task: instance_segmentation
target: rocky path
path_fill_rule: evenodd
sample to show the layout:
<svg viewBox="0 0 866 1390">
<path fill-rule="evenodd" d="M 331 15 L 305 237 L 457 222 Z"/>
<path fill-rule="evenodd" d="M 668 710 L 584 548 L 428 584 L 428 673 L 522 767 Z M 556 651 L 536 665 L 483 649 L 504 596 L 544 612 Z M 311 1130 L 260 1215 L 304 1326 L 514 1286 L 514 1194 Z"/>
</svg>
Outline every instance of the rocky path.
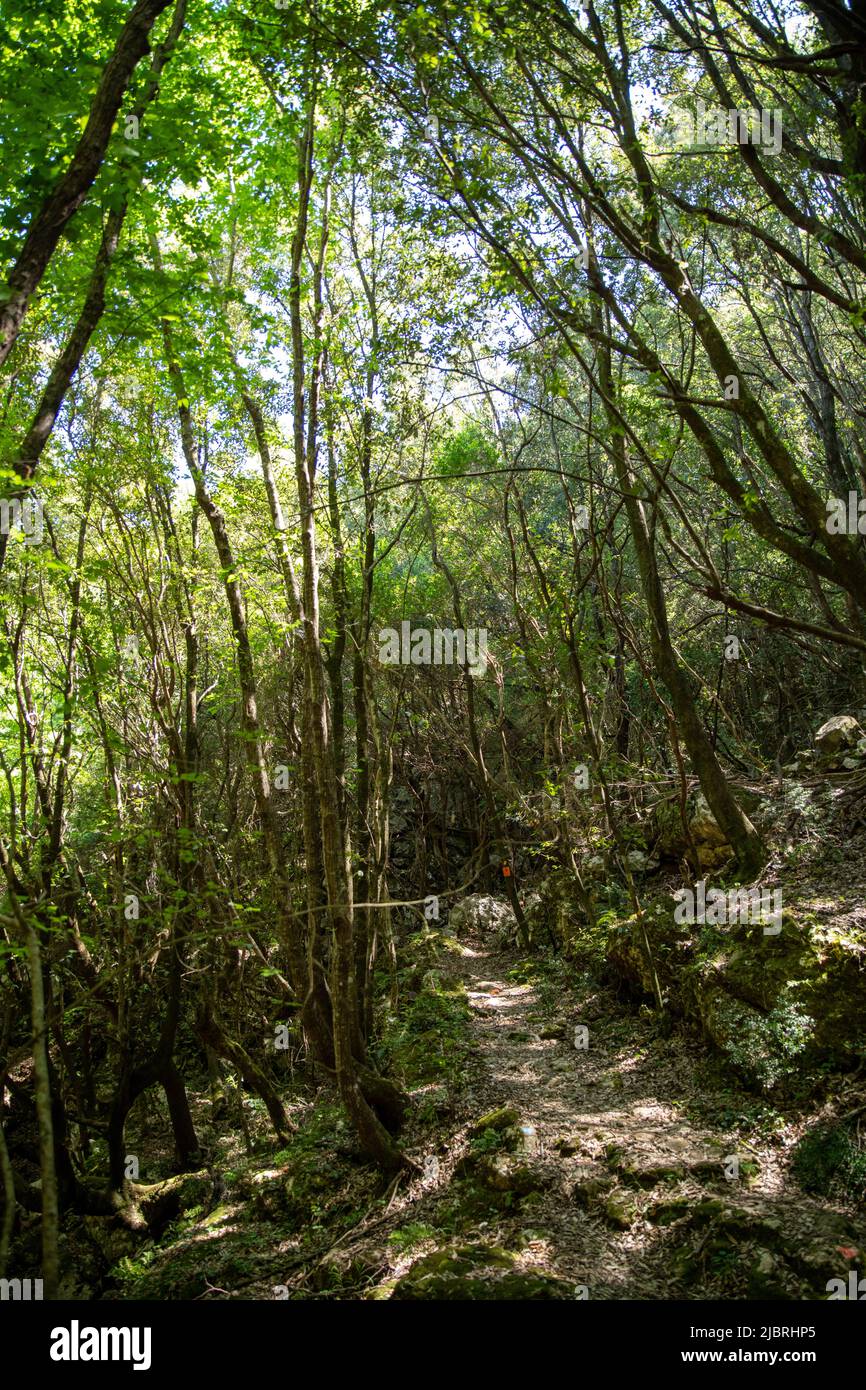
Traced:
<svg viewBox="0 0 866 1390">
<path fill-rule="evenodd" d="M 468 1102 L 473 1114 L 463 1133 L 464 1148 L 450 1175 L 505 1198 L 505 1209 L 478 1224 L 473 1234 L 519 1252 L 519 1267 L 549 1273 L 590 1299 L 703 1297 L 826 1298 L 826 1280 L 846 1274 L 862 1241 L 850 1214 L 804 1196 L 786 1173 L 786 1154 L 735 1126 L 694 1122 L 690 1117 L 708 1099 L 695 1072 L 696 1042 L 677 1033 L 663 1034 L 650 1012 L 628 1009 L 607 991 L 586 992 L 565 1007 L 542 996 L 539 986 L 514 979 L 516 959 L 475 938 L 466 943 L 456 966 L 467 988 L 476 1047 Z"/>
<path fill-rule="evenodd" d="M 277 1154 L 265 1129 L 260 1144 L 269 1157 L 234 1155 L 218 1197 L 208 1173 L 187 1175 L 180 1181 L 191 1213 L 148 1248 L 126 1230 L 129 1256 L 115 1269 L 104 1297 L 162 1298 L 583 1299 L 594 1300 L 827 1299 L 829 1282 L 865 1265 L 865 1214 L 808 1196 L 792 1177 L 791 1154 L 805 1124 L 738 1084 L 693 1034 L 661 1026 L 657 1016 L 592 983 L 577 967 L 536 956 L 529 963 L 485 934 L 441 937 L 418 971 L 411 1007 L 448 1000 L 445 1012 L 421 1008 L 419 1033 L 441 1064 L 413 1093 L 413 1116 L 403 1138 L 418 1168 L 386 1183 L 362 1157 L 329 1097 L 287 1148 Z M 437 1053 L 440 1024 L 451 1030 Z M 104 1253 L 110 1264 L 124 1248 Z"/>
</svg>

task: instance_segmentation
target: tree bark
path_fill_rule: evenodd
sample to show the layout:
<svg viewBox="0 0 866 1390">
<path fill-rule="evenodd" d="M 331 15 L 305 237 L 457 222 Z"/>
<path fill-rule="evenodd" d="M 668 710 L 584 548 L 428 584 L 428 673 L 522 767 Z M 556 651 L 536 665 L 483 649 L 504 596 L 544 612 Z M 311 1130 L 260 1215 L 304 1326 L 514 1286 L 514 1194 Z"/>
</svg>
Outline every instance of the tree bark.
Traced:
<svg viewBox="0 0 866 1390">
<path fill-rule="evenodd" d="M 149 35 L 155 21 L 172 0 L 138 0 L 123 26 L 94 97 L 87 122 L 69 166 L 32 221 L 17 261 L 8 279 L 8 296 L 0 309 L 0 366 L 5 361 L 18 335 L 31 299 L 43 276 L 66 227 L 83 202 L 101 167 L 115 121 L 135 67 L 149 50 Z"/>
<path fill-rule="evenodd" d="M 655 551 L 643 501 L 637 494 L 636 481 L 628 465 L 623 427 L 615 402 L 615 391 L 609 346 L 601 341 L 597 348 L 599 382 L 611 438 L 611 448 L 618 484 L 623 497 L 637 558 L 643 593 L 649 617 L 650 644 L 655 664 L 669 693 L 678 730 L 682 736 L 709 807 L 735 853 L 740 871 L 747 877 L 760 871 L 766 856 L 761 838 L 734 798 L 698 713 L 690 679 L 676 657 L 670 635 L 666 601 L 656 562 Z M 600 277 L 591 255 L 590 284 L 596 286 Z M 593 309 L 597 327 L 601 329 L 599 304 L 596 299 Z"/>
</svg>

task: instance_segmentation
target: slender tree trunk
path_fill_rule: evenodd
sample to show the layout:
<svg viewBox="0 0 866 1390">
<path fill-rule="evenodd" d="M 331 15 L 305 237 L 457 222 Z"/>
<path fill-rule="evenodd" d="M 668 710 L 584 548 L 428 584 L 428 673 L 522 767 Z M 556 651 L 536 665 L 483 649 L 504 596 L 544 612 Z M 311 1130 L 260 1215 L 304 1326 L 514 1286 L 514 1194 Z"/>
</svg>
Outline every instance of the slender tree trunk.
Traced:
<svg viewBox="0 0 866 1390">
<path fill-rule="evenodd" d="M 0 1279 L 6 1277 L 8 1259 L 17 1206 L 16 1200 L 14 1176 L 2 1122 L 0 1122 L 0 1175 L 3 1187 L 3 1219 L 0 1231 Z M 0 1108 L 4 1107 L 5 1077 L 0 1086 Z"/>
<path fill-rule="evenodd" d="M 277 1137 L 281 1142 L 288 1139 L 295 1129 L 288 1117 L 278 1093 L 265 1073 L 239 1041 L 229 1036 L 210 1010 L 205 1010 L 200 1014 L 196 1027 L 200 1039 L 212 1049 L 214 1053 L 231 1063 L 251 1090 L 261 1098 L 267 1110 Z"/>
<path fill-rule="evenodd" d="M 697 710 L 695 695 L 690 678 L 677 660 L 670 635 L 666 601 L 656 562 L 654 545 L 643 500 L 637 495 L 636 482 L 627 462 L 624 432 L 617 410 L 610 349 L 601 331 L 600 308 L 596 299 L 593 310 L 599 334 L 597 357 L 600 387 L 611 438 L 610 447 L 618 482 L 624 501 L 637 558 L 643 593 L 649 619 L 650 644 L 655 664 L 668 691 L 677 725 L 711 811 L 735 853 L 740 871 L 747 877 L 758 873 L 767 856 L 760 836 L 733 796 Z M 591 262 L 590 283 L 597 286 L 598 273 Z"/>
<path fill-rule="evenodd" d="M 42 1274 L 45 1298 L 51 1300 L 58 1298 L 59 1282 L 59 1205 L 54 1146 L 54 1137 L 42 960 L 37 930 L 31 922 L 26 921 L 28 963 L 31 985 L 31 1003 L 35 1091 L 39 1135 L 42 1217 L 41 1239 L 42 1245 Z"/>
<path fill-rule="evenodd" d="M 107 279 L 120 239 L 130 200 L 126 195 L 119 207 L 108 215 L 82 307 L 75 325 L 44 387 L 34 417 L 12 462 L 12 467 L 24 483 L 29 483 L 34 476 L 41 456 L 50 438 L 70 385 L 104 311 Z M 144 94 L 132 114 L 141 121 L 148 106 L 156 97 L 162 72 L 174 49 L 185 22 L 186 0 L 176 0 L 175 13 L 167 36 L 154 53 Z M 4 565 L 9 537 L 5 532 L 0 535 L 0 571 Z"/>
<path fill-rule="evenodd" d="M 300 510 L 303 567 L 303 631 L 308 685 L 308 727 L 312 743 L 313 769 L 318 797 L 322 860 L 332 934 L 332 1000 L 334 1053 L 338 1087 L 348 1115 L 367 1153 L 385 1170 L 396 1170 L 405 1161 L 365 1096 L 358 1073 L 363 1056 L 359 1019 L 353 926 L 353 898 L 348 827 L 342 819 L 336 766 L 331 735 L 319 617 L 319 582 L 314 501 L 319 378 L 322 348 L 312 360 L 307 389 L 301 305 L 301 267 L 305 249 L 313 172 L 313 140 L 315 125 L 315 94 L 309 100 L 304 132 L 299 142 L 299 205 L 292 247 L 290 306 L 293 365 L 293 413 L 295 472 Z M 322 310 L 321 291 L 322 264 L 327 240 L 326 216 L 314 274 L 314 334 L 318 336 Z"/>
<path fill-rule="evenodd" d="M 8 296 L 0 309 L 0 366 L 5 361 L 18 335 L 31 298 L 40 283 L 64 230 L 83 202 L 98 173 L 105 155 L 115 121 L 135 67 L 149 49 L 149 35 L 155 21 L 172 0 L 138 0 L 121 30 L 94 97 L 87 122 L 69 166 L 32 220 L 21 251 L 8 280 Z"/>
</svg>

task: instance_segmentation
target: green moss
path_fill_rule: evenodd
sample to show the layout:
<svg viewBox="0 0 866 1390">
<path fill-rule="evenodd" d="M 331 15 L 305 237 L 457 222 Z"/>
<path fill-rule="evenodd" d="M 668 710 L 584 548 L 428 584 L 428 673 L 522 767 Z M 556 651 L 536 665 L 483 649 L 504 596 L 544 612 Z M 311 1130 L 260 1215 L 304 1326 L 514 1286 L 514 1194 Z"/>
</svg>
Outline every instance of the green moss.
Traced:
<svg viewBox="0 0 866 1390">
<path fill-rule="evenodd" d="M 390 1233 L 388 1237 L 388 1244 L 398 1251 L 406 1250 L 414 1246 L 435 1238 L 438 1233 L 436 1229 L 423 1223 L 412 1222 Z"/>
<path fill-rule="evenodd" d="M 861 927 L 842 926 L 817 916 L 804 902 L 785 907 L 779 933 L 766 934 L 756 923 L 734 923 L 727 925 L 675 923 L 673 899 L 664 896 L 645 902 L 644 922 L 654 968 L 672 1010 L 696 1022 L 747 1083 L 766 1090 L 784 1081 L 789 1089 L 805 1071 L 823 1063 L 849 1066 L 865 1053 L 859 1023 L 866 1008 L 866 973 L 862 968 L 866 946 Z M 641 923 L 631 917 L 608 922 L 607 963 L 638 996 L 650 996 L 655 986 Z M 722 886 L 725 877 L 721 874 L 714 886 Z"/>
<path fill-rule="evenodd" d="M 519 1111 L 512 1107 L 505 1106 L 490 1112 L 480 1118 L 472 1127 L 470 1131 L 470 1142 L 474 1148 L 482 1149 L 489 1146 L 492 1136 L 505 1136 L 510 1131 L 519 1127 L 520 1121 Z"/>
<path fill-rule="evenodd" d="M 499 1247 L 465 1245 L 454 1249 L 436 1251 L 416 1262 L 404 1277 L 398 1281 L 391 1296 L 396 1300 L 512 1301 L 521 1300 L 564 1300 L 575 1297 L 572 1288 L 563 1281 L 538 1270 L 520 1270 L 515 1268 L 515 1257 Z"/>
<path fill-rule="evenodd" d="M 384 1070 L 393 1071 L 410 1087 L 448 1079 L 451 1084 L 460 1084 L 471 1049 L 469 1008 L 463 986 L 450 986 L 440 980 L 426 984 L 422 991 L 403 1005 L 397 1018 L 391 1018 L 376 1054 Z"/>
</svg>

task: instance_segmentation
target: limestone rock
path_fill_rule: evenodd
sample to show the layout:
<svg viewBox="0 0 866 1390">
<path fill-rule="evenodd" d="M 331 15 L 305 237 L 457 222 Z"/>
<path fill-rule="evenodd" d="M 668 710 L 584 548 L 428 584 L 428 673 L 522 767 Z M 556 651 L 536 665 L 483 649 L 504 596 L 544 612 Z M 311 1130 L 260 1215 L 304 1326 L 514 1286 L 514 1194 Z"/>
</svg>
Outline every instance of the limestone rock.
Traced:
<svg viewBox="0 0 866 1390">
<path fill-rule="evenodd" d="M 706 868 L 718 867 L 731 856 L 732 851 L 701 790 L 697 789 L 690 793 L 686 808 L 690 836 L 698 852 L 701 865 Z M 682 821 L 678 796 L 666 796 L 655 804 L 651 812 L 651 820 L 654 837 L 653 856 L 657 853 L 664 857 L 679 860 L 689 848 Z M 754 822 L 765 818 L 765 798 L 753 789 L 737 787 L 735 791 L 736 800 Z"/>
<path fill-rule="evenodd" d="M 666 1197 L 653 1202 L 646 1210 L 645 1214 L 647 1219 L 654 1224 L 662 1226 L 670 1225 L 689 1214 L 694 1204 L 694 1199 L 690 1194 L 682 1194 Z"/>
<path fill-rule="evenodd" d="M 650 956 L 670 1010 L 696 1022 L 746 1083 L 765 1092 L 806 1066 L 825 1060 L 849 1066 L 861 1055 L 862 1020 L 866 1010 L 866 940 L 843 924 L 817 919 L 813 911 L 784 909 L 779 934 L 767 935 L 755 924 L 739 923 L 717 928 L 674 922 L 674 902 L 662 900 L 658 912 L 617 922 L 609 931 L 606 950 L 608 965 L 638 998 L 652 998 L 655 992 Z"/>
<path fill-rule="evenodd" d="M 699 791 L 695 796 L 693 809 L 689 821 L 689 828 L 693 839 L 698 847 L 702 844 L 722 846 L 726 843 L 726 836 L 719 826 L 703 793 Z"/>
<path fill-rule="evenodd" d="M 482 1183 L 492 1191 L 513 1194 L 517 1197 L 525 1197 L 530 1193 L 544 1190 L 548 1185 L 548 1180 L 542 1172 L 505 1154 L 488 1155 L 479 1156 L 475 1166 L 475 1174 Z"/>
<path fill-rule="evenodd" d="M 655 851 L 651 852 L 640 849 L 631 849 L 626 856 L 626 863 L 633 874 L 650 874 L 658 870 L 660 863 L 660 857 Z"/>
<path fill-rule="evenodd" d="M 571 1198 L 579 1207 L 587 1208 L 604 1198 L 615 1185 L 615 1178 L 599 1164 L 582 1164 L 573 1175 L 570 1191 Z"/>
<path fill-rule="evenodd" d="M 662 1182 L 682 1179 L 722 1177 L 722 1153 L 684 1127 L 677 1132 L 670 1129 L 635 1131 L 626 1153 L 616 1152 L 611 1164 L 624 1182 L 642 1187 L 652 1187 Z"/>
<path fill-rule="evenodd" d="M 703 1248 L 724 1248 L 736 1250 L 742 1245 L 753 1248 L 758 1244 L 748 1275 L 753 1297 L 803 1297 L 807 1289 L 814 1296 L 826 1299 L 827 1279 L 847 1276 L 848 1263 L 843 1250 L 859 1244 L 848 1218 L 802 1198 L 776 1198 L 764 1195 L 745 1195 L 701 1199 L 691 1208 L 690 1223 L 706 1233 L 702 1242 Z M 797 1281 L 801 1285 L 798 1293 L 793 1292 Z"/>
<path fill-rule="evenodd" d="M 540 1039 L 545 1040 L 560 1040 L 566 1038 L 568 1025 L 565 1021 L 560 1021 L 544 1025 L 541 1029 L 539 1035 Z"/>
<path fill-rule="evenodd" d="M 585 1135 L 581 1134 L 566 1135 L 556 1141 L 555 1147 L 558 1153 L 564 1157 L 571 1157 L 580 1153 L 583 1151 L 587 1141 Z"/>
<path fill-rule="evenodd" d="M 786 1279 L 787 1271 L 782 1261 L 771 1251 L 759 1248 L 748 1275 L 748 1287 L 751 1298 L 779 1301 L 796 1299 L 797 1295 L 796 1289 L 790 1284 L 790 1276 Z"/>
<path fill-rule="evenodd" d="M 510 904 L 504 899 L 479 893 L 470 895 L 460 901 L 450 911 L 448 927 L 456 935 L 488 935 L 492 933 L 506 934 L 510 937 L 516 936 L 517 930 L 516 920 Z"/>
<path fill-rule="evenodd" d="M 838 715 L 825 722 L 814 736 L 815 747 L 822 756 L 836 756 L 844 750 L 856 747 L 858 740 L 864 736 L 858 721 L 850 715 Z"/>
<path fill-rule="evenodd" d="M 608 962 L 618 977 L 638 995 L 652 996 L 654 992 L 653 973 L 644 938 L 644 929 L 663 991 L 669 981 L 672 985 L 678 971 L 685 962 L 692 945 L 691 930 L 684 924 L 677 924 L 674 920 L 675 902 L 671 899 L 660 914 L 654 917 L 644 916 L 642 926 L 636 915 L 614 924 L 609 931 L 606 952 Z"/>
<path fill-rule="evenodd" d="M 727 843 L 721 844 L 714 844 L 701 842 L 696 845 L 700 868 L 705 869 L 719 868 L 729 860 L 732 854 L 731 848 Z"/>
</svg>

